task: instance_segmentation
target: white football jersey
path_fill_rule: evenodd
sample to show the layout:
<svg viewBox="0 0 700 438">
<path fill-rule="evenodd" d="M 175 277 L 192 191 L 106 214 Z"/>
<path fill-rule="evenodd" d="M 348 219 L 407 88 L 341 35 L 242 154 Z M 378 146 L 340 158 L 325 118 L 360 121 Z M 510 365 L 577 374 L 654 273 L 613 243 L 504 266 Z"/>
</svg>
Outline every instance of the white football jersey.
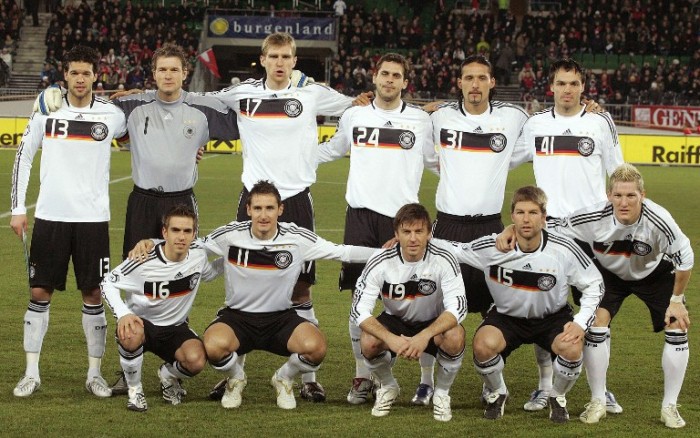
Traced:
<svg viewBox="0 0 700 438">
<path fill-rule="evenodd" d="M 464 285 L 459 266 L 453 255 L 450 245 L 438 239 L 430 239 L 423 259 L 417 262 L 408 262 L 403 259 L 399 245 L 392 248 L 379 251 L 368 261 L 356 285 L 349 320 L 358 325 L 371 316 L 377 299 L 381 299 L 386 313 L 395 316 L 408 323 L 415 323 L 433 320 L 446 311 L 452 313 L 460 324 L 467 315 L 467 303 Z"/>
<path fill-rule="evenodd" d="M 648 199 L 644 199 L 641 214 L 638 221 L 630 225 L 624 225 L 615 219 L 612 204 L 605 203 L 577 211 L 572 216 L 556 221 L 552 221 L 547 224 L 565 235 L 582 240 L 590 244 L 597 259 L 601 266 L 624 280 L 638 281 L 647 278 L 664 259 L 670 260 L 677 270 L 687 271 L 692 269 L 694 262 L 694 254 L 689 240 L 666 209 Z"/>
<path fill-rule="evenodd" d="M 521 107 L 493 100 L 485 113 L 477 115 L 469 114 L 459 102 L 453 102 L 442 106 L 431 115 L 433 126 L 433 139 L 439 154 L 440 177 L 436 197 L 436 207 L 438 211 L 457 216 L 471 216 L 500 214 L 503 204 L 508 171 L 515 144 L 528 115 Z"/>
<path fill-rule="evenodd" d="M 459 262 L 468 264 L 483 271 L 495 305 L 499 313 L 520 318 L 543 318 L 560 310 L 566 305 L 570 286 L 574 286 L 581 290 L 582 294 L 580 309 L 574 320 L 584 331 L 593 322 L 595 312 L 602 298 L 604 290 L 602 277 L 591 259 L 570 239 L 561 235 L 543 230 L 540 247 L 534 252 L 522 252 L 516 245 L 516 249 L 505 253 L 498 251 L 495 246 L 495 235 L 482 237 L 469 243 L 453 243 L 454 254 Z"/>
<path fill-rule="evenodd" d="M 437 158 L 432 141 L 431 123 L 429 115 L 418 107 L 402 102 L 400 106 L 393 110 L 384 110 L 375 106 L 374 102 L 367 106 L 350 108 L 343 113 L 336 132 L 330 140 L 319 146 L 319 162 L 326 162 L 342 158 L 350 151 L 350 165 L 346 195 L 347 204 L 353 208 L 365 208 L 392 218 L 403 205 L 418 202 L 418 193 L 424 166 L 437 173 Z"/>
<path fill-rule="evenodd" d="M 230 308 L 253 313 L 281 311 L 292 308 L 291 296 L 298 277 L 302 270 L 307 268 L 308 262 L 319 259 L 330 259 L 364 264 L 376 249 L 355 246 L 337 245 L 324 239 L 312 232 L 293 223 L 279 223 L 277 232 L 274 237 L 268 240 L 260 240 L 253 236 L 250 221 L 242 222 L 234 221 L 213 231 L 204 240 L 207 250 L 224 257 L 226 261 L 224 270 L 226 295 L 225 304 Z"/>
<path fill-rule="evenodd" d="M 210 281 L 223 272 L 223 259 L 218 259 L 211 263 L 208 261 L 207 252 L 200 241 L 194 241 L 190 246 L 188 255 L 184 260 L 177 262 L 169 261 L 164 254 L 164 242 L 160 241 L 149 253 L 145 262 L 126 260 L 105 277 L 101 285 L 102 294 L 117 320 L 126 314 L 134 314 L 158 326 L 178 325 L 186 321 L 199 288 L 201 281 Z M 120 290 L 125 292 L 125 301 L 121 299 Z"/>
<path fill-rule="evenodd" d="M 566 217 L 576 210 L 606 201 L 606 174 L 609 175 L 624 162 L 615 125 L 609 113 L 588 113 L 582 108 L 580 113 L 574 116 L 562 116 L 555 113 L 555 109 L 551 108 L 531 116 L 525 124 L 521 135 L 516 144 L 513 160 L 513 165 L 532 160 L 537 186 L 544 190 L 548 197 L 547 214 L 554 217 Z"/>
<path fill-rule="evenodd" d="M 312 185 L 316 179 L 318 140 L 318 131 L 316 119 L 318 115 L 339 116 L 347 108 L 351 106 L 353 99 L 322 85 L 313 83 L 301 88 L 290 86 L 282 90 L 270 90 L 263 80 L 249 79 L 238 85 L 216 92 L 205 94 L 216 97 L 236 112 L 243 151 L 243 165 L 242 182 L 249 191 L 260 180 L 269 180 L 275 185 L 284 200 L 301 192 Z"/>
<path fill-rule="evenodd" d="M 64 96 L 62 108 L 47 116 L 34 112 L 28 123 L 16 155 L 12 180 L 12 215 L 26 214 L 26 194 L 33 159 L 38 149 L 42 148 L 40 172 L 40 187 L 35 216 L 45 220 L 67 222 L 105 222 L 110 220 L 109 194 L 108 189 L 112 139 L 123 137 L 126 133 L 126 122 L 124 113 L 109 101 L 94 96 L 89 106 L 79 108 L 71 106 Z"/>
</svg>

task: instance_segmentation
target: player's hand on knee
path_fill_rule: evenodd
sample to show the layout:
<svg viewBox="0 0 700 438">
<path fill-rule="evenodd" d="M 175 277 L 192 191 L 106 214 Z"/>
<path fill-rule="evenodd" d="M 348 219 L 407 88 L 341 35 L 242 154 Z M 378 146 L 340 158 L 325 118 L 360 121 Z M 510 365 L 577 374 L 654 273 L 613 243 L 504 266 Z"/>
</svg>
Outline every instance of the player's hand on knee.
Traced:
<svg viewBox="0 0 700 438">
<path fill-rule="evenodd" d="M 120 340 L 126 341 L 131 339 L 143 330 L 143 320 L 139 317 L 134 314 L 128 314 L 123 316 L 118 320 L 117 325 L 117 334 Z"/>
<path fill-rule="evenodd" d="M 672 328 L 676 328 L 687 331 L 690 324 L 689 315 L 687 309 L 683 303 L 674 303 L 672 302 L 667 309 L 665 316 L 665 324 L 667 328 Z M 673 325 L 677 326 L 678 327 L 673 327 Z"/>
<path fill-rule="evenodd" d="M 63 94 L 59 85 L 52 85 L 39 93 L 33 105 L 33 112 L 38 112 L 44 115 L 48 115 L 51 113 L 56 111 L 62 107 Z"/>
<path fill-rule="evenodd" d="M 315 82 L 314 78 L 308 76 L 300 70 L 293 70 L 290 77 L 291 82 L 292 86 L 299 88 L 303 87 Z"/>
<path fill-rule="evenodd" d="M 563 342 L 575 344 L 582 341 L 584 337 L 585 333 L 583 329 L 576 322 L 571 321 L 566 324 L 562 333 L 561 340 Z"/>
</svg>

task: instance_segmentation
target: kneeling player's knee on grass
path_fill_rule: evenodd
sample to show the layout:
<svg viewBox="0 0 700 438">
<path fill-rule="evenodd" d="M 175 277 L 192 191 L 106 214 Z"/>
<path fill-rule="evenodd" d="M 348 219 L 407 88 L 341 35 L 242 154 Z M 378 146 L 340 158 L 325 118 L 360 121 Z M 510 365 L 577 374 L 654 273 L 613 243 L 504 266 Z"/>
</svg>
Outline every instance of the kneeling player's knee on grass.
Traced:
<svg viewBox="0 0 700 438">
<path fill-rule="evenodd" d="M 197 374 L 203 370 L 207 362 L 205 353 L 203 348 L 201 349 L 192 349 L 185 352 L 185 357 L 182 364 L 185 368 L 193 374 Z"/>
<path fill-rule="evenodd" d="M 498 348 L 498 341 L 494 337 L 483 335 L 479 335 L 478 332 L 473 341 L 473 353 L 476 358 L 481 361 L 487 360 L 491 358 L 500 352 Z"/>
<path fill-rule="evenodd" d="M 455 355 L 460 353 L 464 349 L 465 345 L 465 336 L 464 331 L 460 325 L 449 330 L 442 335 L 441 342 L 439 346 L 441 350 L 450 355 Z"/>
</svg>

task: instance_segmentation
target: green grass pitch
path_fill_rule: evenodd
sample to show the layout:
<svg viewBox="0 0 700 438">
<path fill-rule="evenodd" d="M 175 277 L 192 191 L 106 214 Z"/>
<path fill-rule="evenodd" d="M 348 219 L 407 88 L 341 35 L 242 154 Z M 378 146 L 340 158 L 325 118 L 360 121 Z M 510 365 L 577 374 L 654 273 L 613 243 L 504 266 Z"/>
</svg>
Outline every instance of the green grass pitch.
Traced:
<svg viewBox="0 0 700 438">
<path fill-rule="evenodd" d="M 85 343 L 80 321 L 80 300 L 71 274 L 66 292 L 56 294 L 52 303 L 49 330 L 45 340 L 40 363 L 43 387 L 29 399 L 16 399 L 11 390 L 23 373 L 22 318 L 29 298 L 21 244 L 9 227 L 9 196 L 14 150 L 0 150 L 1 173 L 0 182 L 5 208 L 1 210 L 4 245 L 0 246 L 3 297 L 0 301 L 0 352 L 0 436 L 276 436 L 557 436 L 665 436 L 700 433 L 700 405 L 697 401 L 700 378 L 696 356 L 700 344 L 693 325 L 690 332 L 691 358 L 680 400 L 680 411 L 689 425 L 679 433 L 667 429 L 658 421 L 663 388 L 661 361 L 663 334 L 653 334 L 648 312 L 638 299 L 629 299 L 613 323 L 611 364 L 607 382 L 624 408 L 624 414 L 609 417 L 597 425 L 585 425 L 576 419 L 590 395 L 583 374 L 568 398 L 572 421 L 559 427 L 550 423 L 546 413 L 526 413 L 521 406 L 537 383 L 537 372 L 531 347 L 521 348 L 509 358 L 504 374 L 511 394 L 504 418 L 494 422 L 483 419 L 479 398 L 481 383 L 473 368 L 469 347 L 463 365 L 452 390 L 453 420 L 445 425 L 432 419 L 432 408 L 413 407 L 408 404 L 419 378 L 419 364 L 400 360 L 394 369 L 403 391 L 388 418 L 371 418 L 370 405 L 352 406 L 344 401 L 355 369 L 348 339 L 347 324 L 350 297 L 348 292 L 337 293 L 338 262 L 320 262 L 313 303 L 330 348 L 318 377 L 330 397 L 325 404 L 313 404 L 298 399 L 298 408 L 290 413 L 277 408 L 269 378 L 285 359 L 261 351 L 250 354 L 247 360 L 248 383 L 241 408 L 227 411 L 207 399 L 208 391 L 220 378 L 211 368 L 184 384 L 189 393 L 184 404 L 172 407 L 161 400 L 156 372 L 161 360 L 149 353 L 145 357 L 143 377 L 149 411 L 143 414 L 126 411 L 126 397 L 99 400 L 83 389 L 87 364 Z M 696 168 L 642 167 L 649 197 L 669 209 L 699 252 L 700 228 L 699 200 L 700 170 Z M 200 209 L 202 234 L 233 219 L 240 187 L 241 159 L 240 155 L 207 155 L 199 167 L 200 175 L 196 190 Z M 312 187 L 316 212 L 317 233 L 332 241 L 342 242 L 345 204 L 344 196 L 348 159 L 320 166 L 317 183 Z M 121 249 L 126 198 L 131 189 L 129 153 L 114 152 L 112 159 L 111 222 L 112 266 L 116 266 Z M 223 301 L 223 279 L 202 286 L 190 319 L 193 328 L 201 334 Z M 110 313 L 107 351 L 103 363 L 103 373 L 110 382 L 119 365 L 115 343 L 111 335 L 116 323 Z M 533 182 L 531 166 L 523 166 L 510 174 L 506 202 L 516 187 Z M 438 178 L 426 172 L 422 183 L 421 200 L 434 214 L 434 196 Z M 692 322 L 700 302 L 698 280 L 693 276 L 687 295 Z M 36 158 L 27 204 L 36 202 L 40 157 Z M 476 315 L 470 314 L 464 324 L 470 340 L 478 321 Z"/>
</svg>

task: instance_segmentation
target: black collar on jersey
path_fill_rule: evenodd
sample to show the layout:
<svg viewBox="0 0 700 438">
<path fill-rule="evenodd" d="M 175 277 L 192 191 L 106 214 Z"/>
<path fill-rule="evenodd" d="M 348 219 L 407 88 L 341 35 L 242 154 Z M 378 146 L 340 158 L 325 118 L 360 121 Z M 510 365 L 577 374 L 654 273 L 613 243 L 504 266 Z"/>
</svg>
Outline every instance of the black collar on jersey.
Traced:
<svg viewBox="0 0 700 438">
<path fill-rule="evenodd" d="M 397 243 L 395 247 L 398 254 L 399 258 L 403 264 L 408 263 L 417 263 L 415 262 L 406 262 L 403 258 L 401 251 L 400 244 Z M 422 260 L 424 261 L 427 257 L 428 251 L 428 246 L 430 242 L 429 240 L 426 246 Z"/>
<path fill-rule="evenodd" d="M 516 239 L 516 249 L 522 253 L 525 254 L 530 254 L 538 252 L 544 250 L 545 247 L 548 240 L 548 232 L 544 229 L 542 230 L 541 231 L 541 241 L 539 247 L 532 251 L 527 252 L 522 250 L 517 243 L 517 236 Z"/>
<path fill-rule="evenodd" d="M 159 260 L 165 264 L 169 263 L 168 262 L 168 261 L 163 254 L 164 250 L 165 241 L 159 243 L 154 247 L 153 251 L 155 251 L 156 256 Z"/>
<path fill-rule="evenodd" d="M 91 101 L 89 107 L 90 108 L 92 108 L 95 101 L 96 96 L 95 93 L 92 93 Z M 68 93 L 67 93 L 63 95 L 65 101 L 67 105 L 68 106 L 70 107 L 71 106 L 69 101 L 68 98 Z"/>
<path fill-rule="evenodd" d="M 252 232 L 252 219 L 247 222 L 249 223 L 249 227 L 248 228 L 250 237 L 255 241 L 263 241 L 263 240 L 256 237 Z M 280 236 L 280 225 L 278 221 L 276 234 L 270 239 L 266 239 L 274 241 Z"/>
<path fill-rule="evenodd" d="M 471 116 L 472 114 L 465 111 L 464 107 L 464 103 L 463 99 L 460 99 L 459 102 L 459 109 L 462 114 L 466 117 Z M 488 113 L 491 114 L 492 114 L 494 108 L 493 107 L 489 101 L 488 107 L 489 105 Z"/>
<path fill-rule="evenodd" d="M 402 113 L 405 109 L 407 107 L 407 103 L 404 101 L 402 101 L 402 103 L 400 113 Z M 374 100 L 372 100 L 371 103 L 370 103 L 373 109 L 377 109 L 377 108 L 374 103 Z M 389 110 L 387 111 L 391 111 L 393 110 Z M 383 110 L 386 111 L 388 110 Z"/>
</svg>

